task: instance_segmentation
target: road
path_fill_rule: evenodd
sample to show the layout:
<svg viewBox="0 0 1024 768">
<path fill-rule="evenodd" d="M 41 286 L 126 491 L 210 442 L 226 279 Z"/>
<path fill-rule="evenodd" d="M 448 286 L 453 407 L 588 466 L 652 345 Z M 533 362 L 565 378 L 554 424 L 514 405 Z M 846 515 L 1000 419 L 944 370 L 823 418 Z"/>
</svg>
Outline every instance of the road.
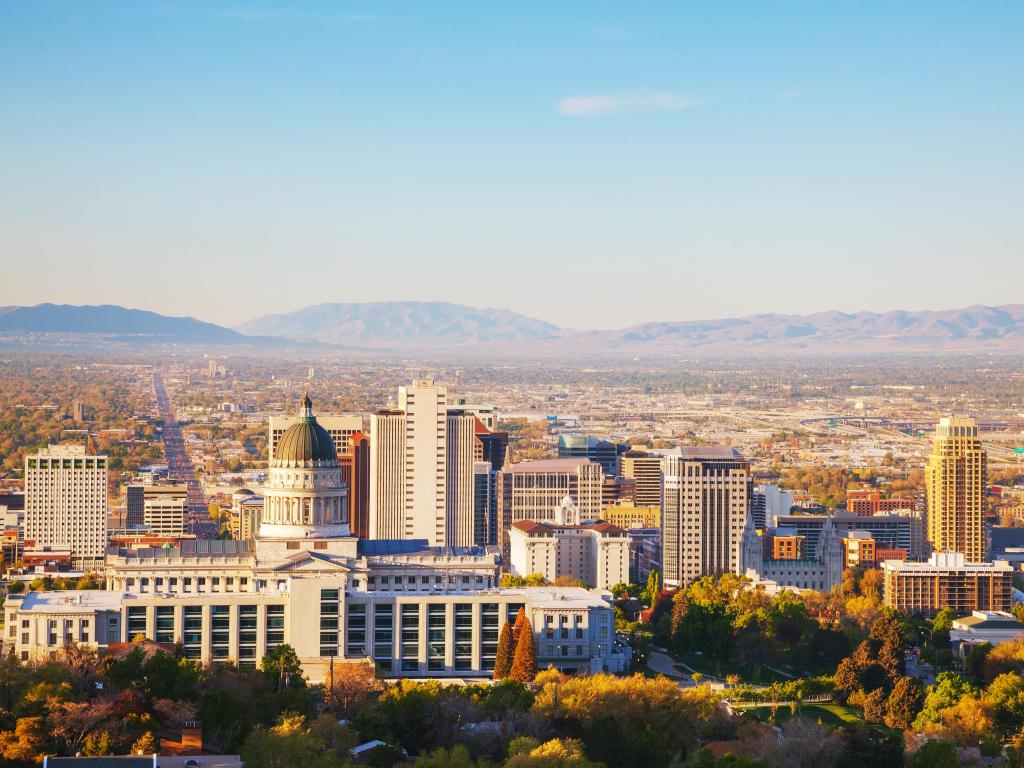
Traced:
<svg viewBox="0 0 1024 768">
<path fill-rule="evenodd" d="M 916 656 L 912 655 L 906 656 L 906 672 L 908 676 L 920 678 L 924 685 L 934 685 L 936 681 L 933 672 L 932 665 L 925 663 L 923 664 L 919 662 Z"/>
<path fill-rule="evenodd" d="M 209 517 L 206 499 L 185 446 L 181 431 L 172 407 L 161 374 L 153 372 L 154 393 L 159 413 L 164 422 L 162 434 L 170 481 L 186 483 L 188 488 L 189 528 L 199 538 L 214 538 L 218 532 L 216 524 Z"/>
</svg>

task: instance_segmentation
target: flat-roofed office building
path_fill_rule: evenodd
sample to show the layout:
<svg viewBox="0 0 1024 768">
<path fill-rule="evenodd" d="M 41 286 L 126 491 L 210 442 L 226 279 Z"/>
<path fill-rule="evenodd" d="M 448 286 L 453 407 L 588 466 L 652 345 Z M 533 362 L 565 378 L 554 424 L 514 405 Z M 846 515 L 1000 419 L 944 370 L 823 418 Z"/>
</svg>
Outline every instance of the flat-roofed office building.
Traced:
<svg viewBox="0 0 1024 768">
<path fill-rule="evenodd" d="M 682 587 L 703 576 L 740 571 L 740 549 L 752 493 L 752 478 L 749 462 L 734 449 L 722 446 L 682 447 L 666 455 L 663 482 L 663 511 L 662 522 L 664 581 L 665 587 Z"/>
</svg>

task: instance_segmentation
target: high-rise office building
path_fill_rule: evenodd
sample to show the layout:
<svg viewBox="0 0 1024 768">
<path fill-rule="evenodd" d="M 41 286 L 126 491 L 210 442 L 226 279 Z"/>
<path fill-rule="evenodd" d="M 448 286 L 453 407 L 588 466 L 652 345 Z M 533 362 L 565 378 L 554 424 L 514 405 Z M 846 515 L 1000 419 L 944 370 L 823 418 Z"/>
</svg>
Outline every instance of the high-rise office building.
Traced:
<svg viewBox="0 0 1024 768">
<path fill-rule="evenodd" d="M 968 562 L 976 563 L 985 561 L 985 545 L 983 523 L 984 501 L 986 478 L 986 455 L 974 420 L 966 417 L 951 416 L 940 419 L 932 443 L 932 451 L 925 468 L 925 484 L 927 511 L 927 534 L 934 553 L 955 552 L 963 554 Z"/>
<path fill-rule="evenodd" d="M 73 564 L 79 567 L 91 567 L 102 563 L 107 540 L 108 480 L 107 455 L 87 455 L 84 446 L 66 445 L 52 445 L 38 453 L 25 457 L 25 494 L 24 537 L 39 546 L 69 547 Z"/>
<path fill-rule="evenodd" d="M 351 532 L 355 537 L 364 538 L 369 537 L 370 456 L 370 438 L 361 432 L 355 432 L 348 437 L 348 449 L 338 455 L 341 468 L 342 480 L 347 483 L 349 490 L 349 516 Z"/>
<path fill-rule="evenodd" d="M 456 409 L 447 411 L 446 448 L 446 464 L 444 468 L 446 480 L 446 519 L 442 543 L 446 546 L 470 546 L 474 544 L 475 534 L 475 507 L 474 503 L 475 475 L 476 416 Z"/>
<path fill-rule="evenodd" d="M 473 544 L 478 546 L 497 545 L 497 519 L 496 480 L 497 473 L 488 461 L 474 461 L 474 494 L 473 498 L 474 512 L 474 539 Z"/>
<path fill-rule="evenodd" d="M 406 535 L 406 488 L 409 477 L 406 468 L 406 445 L 407 439 L 405 414 L 395 410 L 386 410 L 371 415 L 368 539 L 403 539 L 412 537 Z"/>
<path fill-rule="evenodd" d="M 600 519 L 602 507 L 603 472 L 601 465 L 586 458 L 564 458 L 523 462 L 507 465 L 498 475 L 497 479 L 499 543 L 508 563 L 510 541 L 508 533 L 512 523 L 521 520 L 547 521 L 553 519 L 567 497 L 571 498 L 577 508 L 580 521 Z"/>
<path fill-rule="evenodd" d="M 436 546 L 444 546 L 446 542 L 447 492 L 446 460 L 447 454 L 447 391 L 430 379 L 415 380 L 411 385 L 399 387 L 398 398 L 399 409 L 405 414 L 406 435 L 405 460 L 406 487 L 405 492 L 405 538 L 423 539 Z"/>
<path fill-rule="evenodd" d="M 660 507 L 661 501 L 663 456 L 642 451 L 631 450 L 622 454 L 619 459 L 621 476 L 635 480 L 635 505 L 642 507 Z"/>
<path fill-rule="evenodd" d="M 664 583 L 666 587 L 681 587 L 703 576 L 739 571 L 740 563 L 740 549 L 752 492 L 752 479 L 749 462 L 734 449 L 720 446 L 679 448 L 666 456 L 663 484 L 664 503 L 662 524 Z"/>
</svg>

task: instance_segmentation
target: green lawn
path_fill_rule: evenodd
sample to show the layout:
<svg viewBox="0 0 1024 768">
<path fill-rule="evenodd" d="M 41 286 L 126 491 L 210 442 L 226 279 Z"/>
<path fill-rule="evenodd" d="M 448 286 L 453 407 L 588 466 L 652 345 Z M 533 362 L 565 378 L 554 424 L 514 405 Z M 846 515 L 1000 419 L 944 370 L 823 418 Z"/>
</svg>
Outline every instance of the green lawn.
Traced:
<svg viewBox="0 0 1024 768">
<path fill-rule="evenodd" d="M 834 727 L 842 726 L 851 727 L 859 727 L 866 724 L 857 709 L 833 703 L 812 703 L 799 706 L 798 715 L 817 721 L 820 720 L 823 724 Z M 771 708 L 767 706 L 755 707 L 744 710 L 750 716 L 759 720 L 766 721 L 771 717 Z M 787 706 L 779 706 L 776 713 L 776 723 L 781 724 L 791 717 L 791 709 Z"/>
<path fill-rule="evenodd" d="M 722 680 L 728 675 L 737 674 L 743 682 L 766 685 L 775 682 L 783 682 L 789 679 L 763 666 L 756 668 L 752 665 L 741 664 L 730 660 L 715 661 L 698 654 L 690 654 L 676 657 L 677 660 L 706 676 Z M 687 673 L 685 668 L 677 665 L 677 669 L 682 672 Z"/>
</svg>

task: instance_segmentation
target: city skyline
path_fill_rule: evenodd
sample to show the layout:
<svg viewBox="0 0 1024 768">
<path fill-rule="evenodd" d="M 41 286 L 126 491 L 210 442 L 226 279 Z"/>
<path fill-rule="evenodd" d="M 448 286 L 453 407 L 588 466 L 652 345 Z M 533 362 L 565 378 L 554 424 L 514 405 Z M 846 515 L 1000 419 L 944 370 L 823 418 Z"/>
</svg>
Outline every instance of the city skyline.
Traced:
<svg viewBox="0 0 1024 768">
<path fill-rule="evenodd" d="M 0 305 L 114 303 L 233 325 L 259 315 L 328 301 L 439 300 L 478 305 L 479 284 L 489 285 L 487 303 L 569 327 L 607 327 L 607 306 L 616 306 L 616 328 L 651 320 L 696 320 L 759 313 L 943 308 L 1015 301 L 1012 281 L 992 280 L 1017 266 L 1019 203 L 1022 53 L 1014 37 L 1023 10 L 1010 4 L 909 3 L 841 9 L 805 3 L 740 11 L 720 5 L 659 5 L 641 12 L 604 3 L 542 10 L 379 4 L 161 3 L 116 4 L 96 2 L 47 13 L 45 4 L 3 6 L 0 93 L 12 116 L 0 125 L 0 137 L 11 151 L 0 195 L 5 250 L 11 257 Z M 281 270 L 307 275 L 302 297 L 279 291 L 279 281 L 248 281 L 246 275 Z M 244 288 L 248 302 L 223 301 L 226 293 Z"/>
</svg>

